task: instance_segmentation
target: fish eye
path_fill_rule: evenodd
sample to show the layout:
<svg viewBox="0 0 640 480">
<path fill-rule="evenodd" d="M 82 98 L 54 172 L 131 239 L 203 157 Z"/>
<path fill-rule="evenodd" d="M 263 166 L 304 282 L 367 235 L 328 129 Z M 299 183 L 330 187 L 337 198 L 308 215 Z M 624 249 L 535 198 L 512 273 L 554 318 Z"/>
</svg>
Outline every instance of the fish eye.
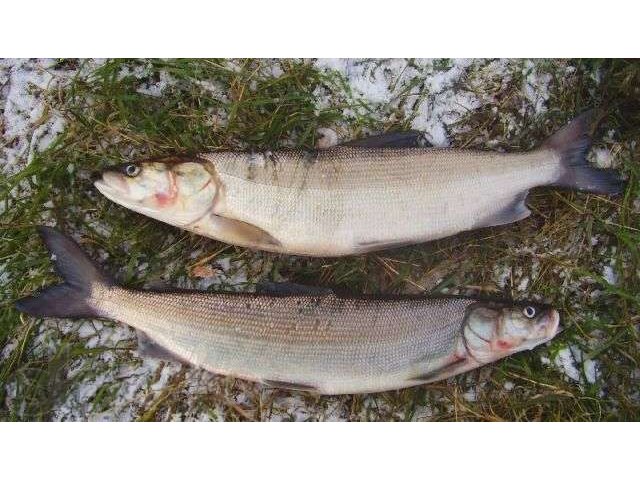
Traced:
<svg viewBox="0 0 640 480">
<path fill-rule="evenodd" d="M 138 175 L 139 174 L 141 169 L 138 165 L 131 163 L 127 164 L 123 167 L 123 169 L 125 174 L 130 177 L 134 177 Z"/>
<path fill-rule="evenodd" d="M 536 314 L 536 308 L 532 306 L 527 306 L 523 309 L 522 313 L 523 311 L 524 316 L 530 319 L 534 318 Z"/>
</svg>

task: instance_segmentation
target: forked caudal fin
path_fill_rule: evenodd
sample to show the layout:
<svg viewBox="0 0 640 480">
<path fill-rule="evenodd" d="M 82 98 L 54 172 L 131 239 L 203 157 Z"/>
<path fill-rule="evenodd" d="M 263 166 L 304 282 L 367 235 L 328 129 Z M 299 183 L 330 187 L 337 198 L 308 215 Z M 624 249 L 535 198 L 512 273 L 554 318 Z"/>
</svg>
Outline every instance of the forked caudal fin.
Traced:
<svg viewBox="0 0 640 480">
<path fill-rule="evenodd" d="M 590 132 L 595 111 L 587 111 L 577 117 L 570 123 L 550 137 L 542 147 L 554 150 L 561 157 L 562 173 L 560 178 L 553 185 L 594 193 L 611 194 L 620 194 L 623 189 L 623 183 L 617 172 L 612 170 L 594 168 L 585 159 L 591 145 Z"/>
<path fill-rule="evenodd" d="M 105 274 L 100 271 L 75 242 L 58 231 L 50 227 L 40 226 L 38 230 L 51 254 L 55 267 L 56 272 L 64 279 L 64 283 L 43 289 L 37 294 L 18 300 L 15 305 L 21 311 L 30 315 L 65 318 L 72 318 L 96 316 L 97 312 L 89 303 L 93 288 L 99 285 L 106 286 L 114 284 Z"/>
</svg>

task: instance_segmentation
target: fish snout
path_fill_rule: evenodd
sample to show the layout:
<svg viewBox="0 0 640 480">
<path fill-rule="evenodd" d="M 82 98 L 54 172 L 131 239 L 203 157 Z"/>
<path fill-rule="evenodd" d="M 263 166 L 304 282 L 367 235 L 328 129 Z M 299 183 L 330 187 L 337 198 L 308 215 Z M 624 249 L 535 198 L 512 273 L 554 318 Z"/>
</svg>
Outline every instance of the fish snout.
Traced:
<svg viewBox="0 0 640 480">
<path fill-rule="evenodd" d="M 108 191 L 113 194 L 114 193 L 126 194 L 130 190 L 127 182 L 123 175 L 117 172 L 107 170 L 98 175 L 98 178 L 93 181 L 94 185 L 102 192 Z"/>
</svg>

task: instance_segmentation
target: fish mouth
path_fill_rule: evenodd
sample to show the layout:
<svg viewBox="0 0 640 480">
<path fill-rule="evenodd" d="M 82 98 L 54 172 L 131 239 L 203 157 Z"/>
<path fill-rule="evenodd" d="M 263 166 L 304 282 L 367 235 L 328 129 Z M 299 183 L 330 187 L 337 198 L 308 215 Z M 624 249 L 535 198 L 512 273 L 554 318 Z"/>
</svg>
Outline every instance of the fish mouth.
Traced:
<svg viewBox="0 0 640 480">
<path fill-rule="evenodd" d="M 102 193 L 106 196 L 118 194 L 121 195 L 127 195 L 129 192 L 129 188 L 126 180 L 119 174 L 111 171 L 107 171 L 102 174 L 101 178 L 94 181 L 94 186 Z"/>
<path fill-rule="evenodd" d="M 147 209 L 140 205 L 130 198 L 128 185 L 125 180 L 121 178 L 116 174 L 112 172 L 104 172 L 101 178 L 94 181 L 93 183 L 97 190 L 108 199 L 129 209 L 143 213 L 152 213 L 150 212 L 146 212 Z"/>
<path fill-rule="evenodd" d="M 129 186 L 124 178 L 120 175 L 114 172 L 107 171 L 102 174 L 102 178 L 95 180 L 93 183 L 97 190 L 108 199 L 119 205 L 139 213 L 155 218 L 158 214 L 157 209 L 146 206 L 132 198 L 129 191 Z"/>
<path fill-rule="evenodd" d="M 94 186 L 98 189 L 98 191 L 110 200 L 123 205 L 129 198 L 130 194 L 127 182 L 122 176 L 114 172 L 107 171 L 102 174 L 102 177 L 93 182 Z"/>
</svg>

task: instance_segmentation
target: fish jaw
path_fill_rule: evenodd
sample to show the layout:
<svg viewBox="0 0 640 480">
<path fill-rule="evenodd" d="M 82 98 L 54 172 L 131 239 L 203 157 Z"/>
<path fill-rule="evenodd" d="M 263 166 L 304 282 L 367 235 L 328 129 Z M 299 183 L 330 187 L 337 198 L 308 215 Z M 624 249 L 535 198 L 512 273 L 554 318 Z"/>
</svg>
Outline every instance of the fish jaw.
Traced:
<svg viewBox="0 0 640 480">
<path fill-rule="evenodd" d="M 121 175 L 111 171 L 106 171 L 102 174 L 102 178 L 94 182 L 94 186 L 98 187 L 98 183 L 101 188 L 107 189 L 115 194 L 125 195 L 129 195 L 130 191 L 129 187 L 125 178 Z"/>
<path fill-rule="evenodd" d="M 94 185 L 99 192 L 110 200 L 116 203 L 121 204 L 122 201 L 119 195 L 121 192 L 116 188 L 105 180 L 106 172 L 102 179 L 94 180 Z M 126 204 L 127 208 L 131 208 L 132 207 Z"/>
<path fill-rule="evenodd" d="M 122 196 L 122 190 L 119 189 L 112 184 L 108 183 L 103 179 L 94 181 L 94 185 L 99 192 L 108 199 L 117 204 L 141 214 L 163 221 L 165 221 L 164 217 L 156 214 L 156 210 L 132 201 L 125 200 Z"/>
</svg>

